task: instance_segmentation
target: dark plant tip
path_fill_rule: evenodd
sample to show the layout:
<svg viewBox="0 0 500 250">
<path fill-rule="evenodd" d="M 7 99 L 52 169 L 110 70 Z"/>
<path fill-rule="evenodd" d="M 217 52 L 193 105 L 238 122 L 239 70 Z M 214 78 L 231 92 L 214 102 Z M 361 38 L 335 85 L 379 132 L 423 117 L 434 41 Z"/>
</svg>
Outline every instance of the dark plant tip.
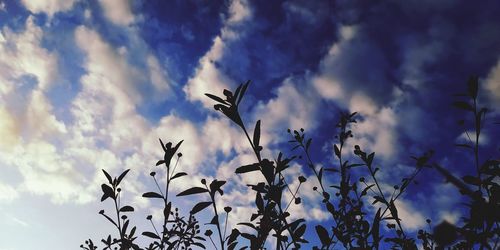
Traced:
<svg viewBox="0 0 500 250">
<path fill-rule="evenodd" d="M 152 215 L 148 215 L 146 218 L 147 220 L 151 220 L 152 219 Z"/>
<path fill-rule="evenodd" d="M 206 230 L 204 234 L 206 234 L 204 235 L 210 237 L 211 236 L 213 232 L 209 229 L 207 230 Z"/>
<path fill-rule="evenodd" d="M 313 191 L 317 191 L 318 188 L 315 186 L 313 187 Z"/>
<path fill-rule="evenodd" d="M 126 215 L 122 215 L 121 218 L 122 219 L 124 220 L 128 218 L 127 217 Z"/>
<path fill-rule="evenodd" d="M 100 214 L 104 214 L 105 211 L 104 210 L 100 210 L 99 213 Z"/>
<path fill-rule="evenodd" d="M 201 183 L 204 184 L 206 184 L 206 179 L 201 179 Z"/>
<path fill-rule="evenodd" d="M 298 179 L 300 183 L 306 182 L 307 179 L 303 176 L 299 176 Z"/>
<path fill-rule="evenodd" d="M 429 225 L 431 222 L 431 220 L 430 219 L 426 219 L 426 221 Z"/>
<path fill-rule="evenodd" d="M 155 173 L 154 171 L 150 173 L 150 176 L 154 177 L 156 175 L 156 171 Z"/>
<path fill-rule="evenodd" d="M 225 208 L 224 206 L 224 210 L 227 214 L 228 213 L 232 211 L 232 208 L 228 206 L 226 206 Z"/>
<path fill-rule="evenodd" d="M 359 180 L 360 182 L 364 182 L 365 180 L 365 178 L 364 177 L 360 177 Z"/>
<path fill-rule="evenodd" d="M 182 153 L 178 153 L 177 155 L 179 158 L 182 157 Z"/>
<path fill-rule="evenodd" d="M 118 187 L 117 192 L 121 192 L 121 188 L 119 188 Z"/>
<path fill-rule="evenodd" d="M 400 186 L 396 185 L 395 184 L 394 189 L 398 190 L 400 188 L 398 187 Z"/>
</svg>

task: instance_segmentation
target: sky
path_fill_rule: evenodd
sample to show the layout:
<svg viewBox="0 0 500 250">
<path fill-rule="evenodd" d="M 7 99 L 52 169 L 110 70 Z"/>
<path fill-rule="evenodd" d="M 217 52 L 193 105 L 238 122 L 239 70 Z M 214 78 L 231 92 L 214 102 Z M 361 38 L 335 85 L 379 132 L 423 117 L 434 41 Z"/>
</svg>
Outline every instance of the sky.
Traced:
<svg viewBox="0 0 500 250">
<path fill-rule="evenodd" d="M 481 141 L 481 159 L 498 157 L 500 146 L 498 123 L 500 119 L 500 3 L 496 1 L 365 1 L 254 1 L 244 0 L 222 1 L 30 0 L 12 1 L 0 0 L 0 180 L 0 250 L 50 249 L 59 250 L 76 249 L 87 237 L 98 241 L 114 229 L 97 212 L 102 209 L 110 209 L 109 204 L 100 202 L 100 184 L 106 181 L 101 168 L 116 176 L 126 169 L 132 169 L 124 181 L 124 201 L 133 204 L 136 210 L 133 220 L 142 230 L 150 230 L 145 223 L 146 214 L 159 214 L 158 206 L 140 195 L 155 188 L 149 174 L 163 153 L 157 138 L 175 143 L 182 140 L 180 168 L 191 176 L 174 185 L 172 192 L 179 192 L 198 183 L 203 178 L 228 180 L 218 204 L 233 206 L 232 221 L 248 220 L 254 196 L 244 184 L 257 181 L 259 176 L 234 174 L 235 168 L 256 161 L 243 134 L 225 117 L 213 110 L 213 103 L 204 93 L 222 94 L 223 89 L 233 89 L 247 80 L 252 81 L 240 109 L 248 128 L 252 128 L 257 120 L 262 120 L 262 142 L 267 156 L 275 158 L 280 150 L 291 156 L 286 130 L 304 128 L 313 141 L 313 158 L 317 164 L 332 166 L 335 123 L 340 111 L 358 111 L 360 115 L 350 146 L 358 144 L 368 151 L 375 151 L 382 183 L 387 189 L 413 170 L 412 157 L 434 148 L 436 161 L 458 176 L 474 173 L 471 156 L 452 145 L 466 141 L 465 129 L 455 123 L 465 115 L 453 108 L 454 94 L 465 91 L 467 79 L 472 75 L 479 76 L 481 105 L 490 107 Z M 413 232 L 425 226 L 425 219 L 460 223 L 462 197 L 433 170 L 429 168 L 418 177 L 419 184 L 398 202 L 404 227 Z M 302 174 L 310 178 L 300 193 L 305 202 L 291 208 L 294 215 L 308 219 L 310 231 L 318 224 L 329 222 L 321 206 L 320 198 L 311 191 L 315 184 L 310 171 L 304 170 L 302 161 L 295 161 L 287 176 L 292 186 L 298 184 L 297 176 Z M 181 207 L 192 205 L 191 201 L 178 201 Z"/>
</svg>

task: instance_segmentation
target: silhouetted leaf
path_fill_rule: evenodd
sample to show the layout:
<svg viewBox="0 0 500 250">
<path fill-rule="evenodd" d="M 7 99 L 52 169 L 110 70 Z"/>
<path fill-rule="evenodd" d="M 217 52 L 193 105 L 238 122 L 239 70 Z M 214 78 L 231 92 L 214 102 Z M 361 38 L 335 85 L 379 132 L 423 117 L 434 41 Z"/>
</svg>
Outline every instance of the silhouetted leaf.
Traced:
<svg viewBox="0 0 500 250">
<path fill-rule="evenodd" d="M 122 227 L 122 232 L 121 230 L 122 235 L 125 235 L 126 234 L 126 230 L 127 230 L 129 224 L 129 220 L 126 220 Z"/>
<path fill-rule="evenodd" d="M 159 198 L 163 199 L 164 198 L 161 194 L 154 192 L 147 192 L 145 193 L 141 196 L 148 198 Z"/>
<path fill-rule="evenodd" d="M 167 151 L 167 147 L 166 149 L 165 145 L 159 137 L 159 140 L 163 150 L 166 152 Z"/>
<path fill-rule="evenodd" d="M 163 214 L 166 219 L 168 219 L 169 215 L 170 215 L 171 207 L 171 202 L 168 202 L 166 206 L 165 206 L 163 210 Z"/>
<path fill-rule="evenodd" d="M 224 100 L 221 98 L 217 96 L 211 94 L 205 93 L 206 96 L 220 103 L 225 104 L 226 104 L 225 100 Z"/>
<path fill-rule="evenodd" d="M 135 225 L 131 230 L 129 234 L 129 237 L 133 237 L 135 233 L 136 229 Z"/>
<path fill-rule="evenodd" d="M 226 181 L 213 180 L 210 184 L 209 186 L 212 195 L 217 191 L 221 194 L 219 195 L 223 195 L 223 192 L 221 188 L 226 182 Z"/>
<path fill-rule="evenodd" d="M 319 237 L 321 242 L 323 246 L 328 246 L 330 243 L 330 237 L 328 232 L 323 226 L 319 225 L 318 224 L 315 228 L 318 236 Z"/>
<path fill-rule="evenodd" d="M 368 190 L 376 184 L 371 184 L 369 185 L 363 189 L 361 194 L 362 196 L 367 194 Z"/>
<path fill-rule="evenodd" d="M 306 224 L 303 224 L 297 228 L 298 229 L 293 232 L 293 238 L 298 239 L 304 235 L 306 228 Z"/>
<path fill-rule="evenodd" d="M 188 174 L 184 172 L 180 172 L 178 173 L 177 173 L 173 176 L 172 176 L 170 180 L 171 180 L 184 176 Z"/>
<path fill-rule="evenodd" d="M 274 169 L 273 162 L 272 162 L 267 159 L 263 159 L 261 162 L 262 166 L 261 171 L 262 169 L 262 174 L 263 174 L 265 178 L 268 183 L 272 183 L 274 178 Z"/>
<path fill-rule="evenodd" d="M 236 240 L 240 233 L 238 229 L 232 229 L 232 230 L 231 234 L 227 237 L 228 244 L 229 243 L 236 241 Z"/>
<path fill-rule="evenodd" d="M 399 220 L 400 220 L 398 215 L 398 211 L 395 205 L 393 200 L 392 199 L 389 203 L 389 209 L 391 213 L 394 218 L 398 223 L 399 225 Z"/>
<path fill-rule="evenodd" d="M 244 84 L 243 85 L 241 89 L 241 91 L 238 96 L 238 100 L 235 101 L 237 101 L 236 104 L 238 104 L 238 106 L 241 101 L 247 89 L 247 88 L 251 81 L 249 80 Z"/>
<path fill-rule="evenodd" d="M 479 186 L 481 185 L 481 179 L 478 178 L 470 175 L 465 175 L 467 176 L 462 177 L 463 181 L 468 184 Z"/>
<path fill-rule="evenodd" d="M 478 92 L 478 78 L 474 76 L 470 78 L 468 82 L 468 92 L 469 96 L 475 99 L 477 98 Z"/>
<path fill-rule="evenodd" d="M 472 149 L 474 148 L 470 145 L 466 144 L 455 144 L 455 146 L 460 147 L 469 148 L 467 149 Z"/>
<path fill-rule="evenodd" d="M 256 194 L 256 198 L 255 202 L 257 207 L 259 211 L 264 211 L 264 204 L 263 199 L 260 193 L 259 192 Z"/>
<path fill-rule="evenodd" d="M 327 171 L 332 172 L 338 172 L 340 171 L 336 168 L 326 168 L 323 170 Z"/>
<path fill-rule="evenodd" d="M 349 164 L 348 163 L 347 168 L 352 168 L 366 165 L 364 164 Z"/>
<path fill-rule="evenodd" d="M 457 234 L 457 230 L 455 226 L 446 221 L 444 221 L 438 225 L 434 228 L 434 234 L 435 240 L 438 245 L 438 247 L 443 247 L 450 244 L 454 241 L 455 241 L 458 235 Z"/>
<path fill-rule="evenodd" d="M 100 214 L 103 216 L 109 221 L 117 227 L 118 227 L 118 226 L 114 220 L 107 215 L 103 213 Z"/>
<path fill-rule="evenodd" d="M 239 167 L 236 169 L 235 173 L 239 174 L 244 173 L 260 170 L 259 165 L 259 163 L 256 163 L 252 164 Z"/>
<path fill-rule="evenodd" d="M 198 242 L 192 242 L 191 245 L 194 245 L 199 247 L 203 249 L 206 249 L 204 245 L 202 243 Z"/>
<path fill-rule="evenodd" d="M 123 206 L 122 209 L 121 207 L 119 211 L 122 212 L 133 212 L 134 210 L 134 208 L 130 206 L 126 205 L 128 206 Z"/>
<path fill-rule="evenodd" d="M 190 213 L 193 214 L 195 214 L 200 211 L 206 208 L 212 204 L 212 202 L 200 202 L 196 204 L 192 209 Z"/>
<path fill-rule="evenodd" d="M 237 242 L 231 242 L 233 243 L 229 243 L 227 249 L 230 250 L 234 250 L 237 245 Z"/>
<path fill-rule="evenodd" d="M 453 101 L 453 106 L 455 106 L 457 108 L 469 111 L 473 111 L 474 110 L 472 106 L 468 103 L 463 101 L 455 101 L 454 103 Z"/>
<path fill-rule="evenodd" d="M 208 192 L 208 190 L 204 188 L 198 187 L 192 187 L 176 195 L 179 196 L 184 196 L 188 195 L 197 194 L 201 193 Z"/>
<path fill-rule="evenodd" d="M 108 181 L 111 186 L 112 184 L 112 178 L 103 168 L 102 170 Z"/>
<path fill-rule="evenodd" d="M 379 242 L 380 241 L 379 230 L 379 226 L 381 217 L 380 212 L 381 212 L 381 208 L 379 208 L 374 218 L 372 225 L 371 234 L 374 242 L 377 247 Z"/>
<path fill-rule="evenodd" d="M 180 140 L 172 150 L 172 154 L 176 154 L 174 153 L 177 152 L 178 149 L 183 142 L 185 140 L 181 140 L 181 142 Z"/>
<path fill-rule="evenodd" d="M 373 196 L 374 200 L 375 199 L 372 204 L 377 204 L 375 203 L 380 202 L 386 204 L 385 200 L 380 196 Z"/>
<path fill-rule="evenodd" d="M 211 224 L 215 225 L 219 223 L 218 219 L 218 215 L 216 214 L 212 219 L 209 224 Z"/>
<path fill-rule="evenodd" d="M 299 224 L 305 222 L 305 220 L 303 219 L 298 219 L 290 223 L 283 228 L 283 230 L 287 230 L 289 228 L 293 231 L 297 228 Z"/>
<path fill-rule="evenodd" d="M 306 143 L 306 147 L 305 145 L 306 151 L 308 151 L 311 144 L 312 140 L 313 139 L 309 138 Z"/>
<path fill-rule="evenodd" d="M 373 161 L 374 155 L 376 153 L 372 152 L 374 153 L 369 154 L 367 158 L 366 163 L 368 166 L 371 166 Z"/>
<path fill-rule="evenodd" d="M 105 200 L 110 197 L 113 199 L 114 199 L 114 193 L 113 188 L 112 188 L 106 184 L 102 184 L 101 186 L 103 193 L 103 195 L 101 199 L 101 202 Z"/>
<path fill-rule="evenodd" d="M 119 184 L 126 175 L 130 170 L 131 169 L 128 169 L 126 170 L 119 176 L 117 180 L 117 184 L 115 185 L 119 185 Z"/>
<path fill-rule="evenodd" d="M 253 221 L 259 217 L 259 214 L 257 214 L 253 213 L 250 218 L 250 221 Z"/>
<path fill-rule="evenodd" d="M 147 232 L 143 232 L 142 235 L 155 239 L 161 239 L 157 234 L 152 232 L 146 231 Z"/>
<path fill-rule="evenodd" d="M 156 166 L 158 166 L 165 163 L 165 160 L 159 160 L 156 164 Z"/>
<path fill-rule="evenodd" d="M 259 146 L 260 140 L 260 126 L 261 122 L 259 119 L 256 123 L 254 131 L 253 140 L 254 147 L 257 148 Z"/>
<path fill-rule="evenodd" d="M 340 158 L 340 151 L 337 145 L 335 143 L 334 147 L 334 151 L 336 156 Z"/>
</svg>

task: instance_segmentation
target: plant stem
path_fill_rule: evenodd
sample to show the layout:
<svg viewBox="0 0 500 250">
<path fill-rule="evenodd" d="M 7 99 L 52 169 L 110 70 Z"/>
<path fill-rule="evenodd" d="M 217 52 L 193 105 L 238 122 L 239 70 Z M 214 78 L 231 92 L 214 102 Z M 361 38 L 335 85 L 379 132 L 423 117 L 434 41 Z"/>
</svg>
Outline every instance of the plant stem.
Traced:
<svg viewBox="0 0 500 250">
<path fill-rule="evenodd" d="M 224 250 L 224 241 L 222 236 L 221 229 L 219 221 L 219 218 L 216 205 L 215 206 L 215 201 L 214 197 L 211 196 L 212 200 L 212 204 L 214 209 L 214 212 L 217 217 L 217 224 L 216 224 L 218 232 L 220 242 L 221 246 L 221 250 Z"/>
</svg>

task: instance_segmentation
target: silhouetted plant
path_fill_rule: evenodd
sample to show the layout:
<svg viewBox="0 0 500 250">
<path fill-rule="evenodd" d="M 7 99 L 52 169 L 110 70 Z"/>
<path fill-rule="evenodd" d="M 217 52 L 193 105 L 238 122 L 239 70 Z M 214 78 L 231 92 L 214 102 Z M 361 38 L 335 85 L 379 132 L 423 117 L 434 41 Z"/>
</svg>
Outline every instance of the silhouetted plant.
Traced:
<svg viewBox="0 0 500 250">
<path fill-rule="evenodd" d="M 171 162 L 183 141 L 181 141 L 173 147 L 171 142 L 164 144 L 160 138 L 160 143 L 164 152 L 164 158 L 156 163 L 156 166 L 164 166 L 166 183 L 164 193 L 156 177 L 156 171 L 151 172 L 150 175 L 154 181 L 159 193 L 155 192 L 145 192 L 142 197 L 153 199 L 162 199 L 164 204 L 163 211 L 163 222 L 160 233 L 154 224 L 152 215 L 148 215 L 146 219 L 149 220 L 155 232 L 147 231 L 141 234 L 155 240 L 151 243 L 147 249 L 178 249 L 179 246 L 186 249 L 191 246 L 198 246 L 204 248 L 204 243 L 200 243 L 206 240 L 199 235 L 200 231 L 200 227 L 198 222 L 194 216 L 195 212 L 191 211 L 187 219 L 179 214 L 179 208 L 172 209 L 172 204 L 169 198 L 169 189 L 173 180 L 180 178 L 188 174 L 184 172 L 175 172 L 179 161 L 183 153 L 177 153 L 177 160 L 172 168 Z M 192 209 L 195 210 L 196 206 Z"/>
<path fill-rule="evenodd" d="M 154 230 L 141 233 L 154 241 L 147 247 L 141 248 L 134 243 L 136 227 L 131 227 L 129 219 L 123 214 L 135 210 L 130 206 L 120 206 L 121 189 L 119 185 L 129 170 L 124 171 L 118 178 L 113 178 L 103 170 L 109 184 L 102 184 L 102 201 L 111 198 L 114 202 L 116 219 L 112 218 L 102 210 L 101 214 L 117 228 L 119 237 L 103 239 L 104 249 L 175 249 L 205 248 L 208 239 L 215 249 L 232 250 L 241 244 L 240 249 L 263 249 L 270 241 L 269 235 L 275 239 L 275 249 L 297 249 L 309 241 L 304 238 L 307 225 L 305 219 L 301 218 L 291 221 L 289 209 L 292 204 L 300 204 L 302 199 L 296 195 L 306 179 L 303 175 L 298 176 L 299 184 L 293 192 L 285 179 L 285 172 L 294 160 L 303 159 L 306 167 L 313 173 L 319 185 L 312 190 L 318 193 L 324 207 L 331 216 L 331 222 L 314 226 L 317 237 L 315 249 L 377 249 L 389 247 L 393 249 L 417 249 L 416 239 L 420 240 L 423 249 L 442 249 L 447 246 L 456 249 L 497 249 L 499 240 L 500 200 L 500 160 L 490 158 L 481 163 L 479 155 L 479 142 L 487 109 L 478 107 L 478 78 L 470 78 L 467 93 L 460 96 L 468 97 L 470 101 L 457 101 L 453 105 L 472 114 L 474 131 L 473 139 L 465 129 L 471 143 L 456 145 L 471 150 L 474 160 L 475 176 L 467 175 L 460 180 L 444 167 L 432 161 L 433 151 L 429 151 L 420 156 L 411 156 L 415 161 L 415 167 L 411 173 L 393 185 L 392 193 L 386 193 L 377 175 L 381 169 L 375 165 L 375 152 L 365 152 L 359 144 L 352 149 L 345 148 L 352 135 L 351 124 L 356 123 L 357 113 L 341 113 L 337 125 L 336 142 L 333 147 L 337 167 L 324 167 L 316 165 L 311 158 L 312 139 L 306 137 L 304 129 L 289 131 L 293 151 L 301 148 L 300 155 L 287 158 L 280 151 L 275 161 L 262 157 L 263 148 L 260 142 L 261 130 L 261 121 L 257 120 L 251 137 L 238 109 L 250 82 L 243 83 L 233 92 L 224 89 L 223 98 L 210 94 L 205 95 L 217 102 L 213 108 L 222 113 L 238 126 L 245 135 L 257 161 L 234 169 L 236 174 L 259 173 L 265 181 L 246 184 L 255 194 L 255 210 L 248 219 L 235 224 L 249 229 L 241 231 L 232 227 L 230 235 L 226 234 L 231 207 L 224 207 L 225 217 L 221 220 L 222 210 L 216 206 L 217 194 L 224 195 L 222 187 L 227 180 L 200 181 L 202 186 L 193 186 L 179 193 L 178 197 L 194 195 L 206 198 L 194 204 L 187 217 L 182 216 L 169 199 L 169 190 L 173 181 L 188 174 L 184 172 L 175 172 L 182 153 L 177 153 L 182 141 L 176 144 L 160 142 L 164 155 L 163 159 L 157 162 L 156 166 L 163 166 L 165 182 L 162 187 L 156 171 L 150 173 L 158 190 L 144 193 L 143 197 L 150 199 L 159 199 L 163 201 L 163 223 L 158 231 L 151 214 L 146 217 Z M 396 201 L 401 198 L 424 168 L 435 169 L 470 200 L 467 204 L 469 215 L 465 217 L 463 226 L 457 226 L 445 221 L 433 226 L 430 220 L 426 220 L 428 228 L 419 230 L 416 236 L 405 231 L 402 222 L 406 219 L 400 217 Z M 205 224 L 216 229 L 216 235 L 209 227 L 201 236 L 201 227 L 194 215 L 210 207 L 213 211 L 213 218 Z M 91 250 L 98 248 L 89 238 L 81 248 Z M 349 159 L 344 150 L 353 150 L 353 159 Z M 291 200 L 284 200 L 284 191 L 291 194 Z M 177 156 L 175 164 L 171 165 L 173 157 Z M 385 223 L 386 229 L 380 226 Z M 338 180 L 338 184 L 331 181 Z"/>
<path fill-rule="evenodd" d="M 337 124 L 338 134 L 334 137 L 338 140 L 338 144 L 334 144 L 334 153 L 338 161 L 339 168 L 317 168 L 312 161 L 310 154 L 311 138 L 305 138 L 304 129 L 289 131 L 293 138 L 289 142 L 293 144 L 293 150 L 301 148 L 305 156 L 305 165 L 311 169 L 318 180 L 319 186 L 312 189 L 321 195 L 323 204 L 330 213 L 334 222 L 330 232 L 323 225 L 317 225 L 315 229 L 321 243 L 320 249 L 329 249 L 340 242 L 345 248 L 355 248 L 364 249 L 373 248 L 378 249 L 382 238 L 380 234 L 380 224 L 382 220 L 395 222 L 386 224 L 389 229 L 395 229 L 397 224 L 396 237 L 386 237 L 385 241 L 391 242 L 396 246 L 406 249 L 416 249 L 414 240 L 406 236 L 402 227 L 395 202 L 403 193 L 420 171 L 418 167 L 410 177 L 403 178 L 401 186 L 394 184 L 394 191 L 390 197 L 386 197 L 377 179 L 376 174 L 380 169 L 373 166 L 375 152 L 369 154 L 361 150 L 359 145 L 354 146 L 354 154 L 359 157 L 362 163 L 351 163 L 343 158 L 343 151 L 348 140 L 353 136 L 353 132 L 349 128 L 351 123 L 356 123 L 356 112 L 352 113 L 341 113 L 339 122 Z M 373 183 L 368 183 L 364 176 L 358 179 L 365 186 L 359 191 L 357 183 L 351 183 L 351 171 L 362 166 L 366 167 Z M 335 201 L 331 200 L 331 192 L 325 188 L 324 172 L 340 174 L 340 183 L 328 186 L 336 190 L 335 196 L 340 198 Z M 370 191 L 374 200 L 371 205 L 379 203 L 384 204 L 377 211 L 371 223 L 365 218 L 368 212 L 365 196 L 367 196 Z"/>
<path fill-rule="evenodd" d="M 136 230 L 135 226 L 128 231 L 130 222 L 128 216 L 122 213 L 134 212 L 133 206 L 126 205 L 122 206 L 120 197 L 122 190 L 119 185 L 130 169 L 127 169 L 117 177 L 113 178 L 104 170 L 102 170 L 105 176 L 108 181 L 109 185 L 105 183 L 100 186 L 103 192 L 101 199 L 101 203 L 109 198 L 113 200 L 115 210 L 116 218 L 114 219 L 103 210 L 102 209 L 99 213 L 115 226 L 118 231 L 119 238 L 112 238 L 110 234 L 106 239 L 102 239 L 102 243 L 106 245 L 104 249 L 112 249 L 112 246 L 118 245 L 120 249 L 140 249 L 137 244 L 133 243 L 136 238 L 135 234 Z M 98 249 L 90 239 L 84 243 L 87 246 L 81 245 L 80 247 L 84 249 Z"/>
<path fill-rule="evenodd" d="M 234 93 L 228 90 L 223 91 L 224 98 L 219 97 L 211 94 L 205 94 L 218 103 L 214 105 L 214 109 L 221 112 L 242 129 L 256 157 L 257 162 L 247 165 L 241 166 L 236 169 L 235 173 L 240 174 L 256 171 L 260 172 L 266 181 L 255 184 L 248 184 L 256 193 L 255 203 L 257 210 L 251 217 L 249 222 L 238 223 L 241 225 L 246 226 L 256 231 L 256 234 L 242 233 L 240 235 L 249 240 L 251 249 L 259 249 L 263 247 L 271 231 L 276 233 L 272 235 L 276 238 L 276 249 L 286 249 L 293 245 L 294 247 L 299 248 L 301 243 L 308 243 L 303 237 L 306 230 L 305 219 L 298 219 L 290 223 L 286 220 L 290 214 L 282 208 L 282 198 L 284 190 L 288 190 L 292 195 L 294 200 L 301 202 L 295 196 L 297 191 L 293 193 L 286 182 L 282 172 L 289 167 L 290 162 L 294 158 L 283 158 L 283 153 L 279 153 L 277 160 L 273 161 L 261 157 L 261 152 L 263 148 L 260 144 L 260 131 L 261 121 L 257 120 L 254 130 L 252 139 L 251 139 L 239 112 L 238 107 L 247 89 L 250 82 L 249 81 L 238 87 Z M 253 222 L 258 218 L 259 222 Z M 288 232 L 288 236 L 283 233 Z"/>
<path fill-rule="evenodd" d="M 451 183 L 457 187 L 461 194 L 466 195 L 470 201 L 466 204 L 470 214 L 463 219 L 465 223 L 461 228 L 444 221 L 434 228 L 433 237 L 435 242 L 439 248 L 451 245 L 456 242 L 453 248 L 472 248 L 477 245 L 482 249 L 497 249 L 500 238 L 500 186 L 498 183 L 500 176 L 500 160 L 490 158 L 485 160 L 481 163 L 479 155 L 480 137 L 488 110 L 487 108 L 478 106 L 479 81 L 477 77 L 471 77 L 467 84 L 467 92 L 456 95 L 468 99 L 456 101 L 452 104 L 457 108 L 463 110 L 469 113 L 472 119 L 471 123 L 474 130 L 472 137 L 465 127 L 464 132 L 468 139 L 468 143 L 456 144 L 457 147 L 461 147 L 471 151 L 474 159 L 474 164 L 475 176 L 469 175 L 464 176 L 460 179 L 456 177 L 444 167 L 436 163 L 432 166 L 445 177 L 447 181 Z M 466 126 L 466 119 L 457 121 L 459 125 Z"/>
</svg>

